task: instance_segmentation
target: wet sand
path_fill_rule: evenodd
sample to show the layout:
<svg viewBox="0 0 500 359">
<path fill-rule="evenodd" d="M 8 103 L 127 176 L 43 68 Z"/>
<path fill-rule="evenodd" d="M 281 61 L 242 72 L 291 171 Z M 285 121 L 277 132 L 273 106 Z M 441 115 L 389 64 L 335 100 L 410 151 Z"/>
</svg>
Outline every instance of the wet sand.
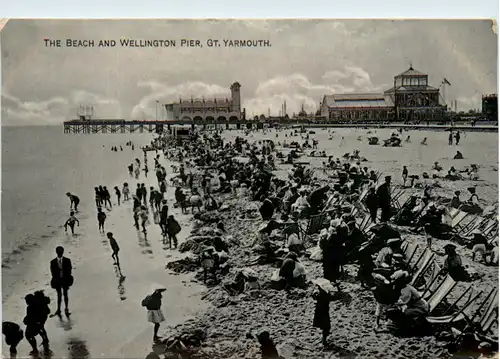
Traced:
<svg viewBox="0 0 500 359">
<path fill-rule="evenodd" d="M 200 299 L 201 287 L 191 282 L 191 275 L 174 275 L 165 270 L 165 265 L 169 259 L 180 257 L 177 251 L 164 248 L 159 226 L 154 224 L 152 216 L 147 235 L 137 232 L 133 224 L 131 200 L 117 207 L 112 184 L 127 182 L 134 192 L 137 182 L 124 173 L 114 182 L 106 184 L 112 193 L 113 210 L 107 212 L 106 231 L 112 231 L 120 246 L 121 271 L 125 278 L 122 282 L 120 276 L 113 263 L 107 238 L 98 231 L 92 188 L 88 188 L 88 195 L 81 195 L 81 212 L 76 215 L 80 222 L 80 227 L 76 227 L 77 236 L 65 235 L 62 228 L 57 229 L 63 233 L 42 243 L 31 253 L 29 262 L 20 261 L 24 275 L 15 280 L 9 289 L 12 294 L 3 301 L 3 319 L 21 324 L 25 314 L 24 295 L 42 288 L 50 298 L 52 311 L 56 311 L 56 293 L 50 286 L 49 262 L 55 257 L 55 246 L 60 245 L 65 246 L 65 255 L 72 260 L 75 283 L 69 291 L 71 316 L 69 320 L 65 317 L 61 320 L 57 317 L 49 319 L 46 326 L 54 356 L 58 358 L 76 357 L 135 358 L 145 357 L 152 349 L 152 324 L 147 322 L 146 309 L 141 306 L 141 301 L 151 290 L 153 283 L 162 285 L 167 289 L 163 298 L 163 309 L 166 319 L 160 330 L 160 336 L 168 330 L 168 326 L 175 326 L 194 316 L 198 311 L 207 307 Z M 172 212 L 182 226 L 182 231 L 177 238 L 181 241 L 190 230 L 190 216 L 180 214 L 180 210 L 172 208 L 174 189 L 168 188 L 167 197 Z M 154 173 L 150 172 L 147 179 L 142 172 L 138 182 L 145 183 L 147 188 L 151 186 L 158 187 Z M 18 347 L 19 356 L 26 356 L 31 349 L 24 339 Z M 161 158 L 161 163 L 171 172 L 169 163 Z M 153 153 L 148 154 L 149 167 L 153 162 Z M 136 151 L 134 155 L 142 160 L 142 151 Z M 8 348 L 3 343 L 3 353 L 8 353 Z M 4 268 L 4 277 L 12 272 Z M 20 270 L 12 273 L 14 279 Z"/>
</svg>

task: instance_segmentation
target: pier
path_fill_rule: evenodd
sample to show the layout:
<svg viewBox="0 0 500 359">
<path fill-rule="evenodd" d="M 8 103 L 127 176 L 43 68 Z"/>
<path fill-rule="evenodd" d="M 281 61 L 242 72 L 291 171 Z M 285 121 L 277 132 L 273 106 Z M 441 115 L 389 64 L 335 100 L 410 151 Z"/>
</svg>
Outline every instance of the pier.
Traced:
<svg viewBox="0 0 500 359">
<path fill-rule="evenodd" d="M 455 130 L 471 132 L 498 132 L 498 124 L 495 122 L 485 124 L 483 123 L 474 125 L 462 123 L 456 123 L 452 125 L 444 123 L 416 124 L 368 122 L 339 122 L 297 119 L 281 119 L 278 121 L 270 119 L 262 121 L 248 120 L 209 121 L 197 122 L 182 120 L 173 120 L 171 121 L 163 120 L 128 121 L 124 120 L 91 119 L 93 120 L 75 120 L 67 121 L 63 123 L 65 134 L 106 134 L 110 133 L 115 134 L 140 133 L 161 133 L 169 131 L 171 126 L 188 126 L 205 128 L 209 126 L 222 129 L 261 129 L 265 127 L 270 127 L 283 126 L 287 127 L 294 126 L 301 126 L 311 128 L 320 128 L 324 127 L 335 128 L 378 128 L 422 130 L 445 131 L 451 128 Z"/>
</svg>

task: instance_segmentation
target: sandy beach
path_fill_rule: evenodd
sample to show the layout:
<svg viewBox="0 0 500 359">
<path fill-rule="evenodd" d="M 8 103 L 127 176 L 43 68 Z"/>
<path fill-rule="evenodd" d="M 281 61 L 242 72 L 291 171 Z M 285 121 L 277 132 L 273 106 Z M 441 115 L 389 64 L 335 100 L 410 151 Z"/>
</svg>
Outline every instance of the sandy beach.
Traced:
<svg viewBox="0 0 500 359">
<path fill-rule="evenodd" d="M 315 301 L 311 297 L 311 289 L 292 289 L 289 293 L 268 289 L 231 296 L 221 285 L 210 288 L 204 298 L 212 302 L 213 309 L 198 317 L 194 324 L 190 323 L 185 329 L 204 328 L 207 333 L 207 339 L 197 353 L 196 358 L 258 358 L 260 354 L 255 335 L 264 330 L 268 330 L 276 344 L 281 355 L 287 358 L 428 358 L 449 357 L 445 341 L 439 341 L 433 336 L 418 338 L 400 338 L 388 333 L 375 332 L 375 302 L 372 292 L 363 288 L 355 278 L 357 265 L 345 265 L 346 274 L 340 282 L 344 292 L 330 306 L 333 349 L 325 351 L 320 344 L 321 335 L 319 330 L 312 327 Z M 393 176 L 394 183 L 402 183 L 400 172 L 403 165 L 407 165 L 410 173 L 420 174 L 429 170 L 433 162 L 438 161 L 446 168 L 453 165 L 458 168 L 474 163 L 479 164 L 481 180 L 476 182 L 482 205 L 495 204 L 498 189 L 497 168 L 497 152 L 498 138 L 496 134 L 467 134 L 459 147 L 447 145 L 446 132 L 414 132 L 402 133 L 412 137 L 412 144 L 404 144 L 402 148 L 385 148 L 381 146 L 369 146 L 366 138 L 374 132 L 365 130 L 336 130 L 331 141 L 326 131 L 315 129 L 316 133 L 309 137 L 319 139 L 318 147 L 336 158 L 357 148 L 367 160 L 363 165 Z M 227 283 L 231 281 L 239 270 L 249 266 L 258 273 L 260 283 L 265 287 L 276 268 L 270 265 L 257 265 L 249 264 L 253 255 L 251 248 L 258 228 L 262 221 L 260 217 L 253 220 L 234 219 L 246 209 L 260 204 L 243 198 L 235 198 L 231 195 L 221 195 L 217 197 L 230 209 L 220 214 L 228 235 L 233 236 L 238 244 L 229 248 L 231 272 L 222 279 Z M 478 301 L 468 309 L 473 312 L 491 289 L 498 286 L 498 268 L 471 261 L 471 250 L 459 245 L 458 250 L 468 271 L 476 277 L 473 283 L 460 282 L 447 299 L 451 304 L 462 292 L 472 284 L 474 293 L 481 293 Z M 254 132 L 247 137 L 251 142 L 266 139 L 282 142 L 301 141 L 300 137 L 284 137 L 285 131 L 277 134 L 273 130 L 266 133 Z M 440 195 L 450 196 L 455 189 L 466 190 L 472 181 L 440 181 L 443 187 L 434 189 Z M 406 227 L 399 227 L 403 239 L 420 245 L 417 255 L 422 254 L 426 241 L 424 236 L 411 233 Z M 308 279 L 322 277 L 322 264 L 303 257 L 302 262 L 306 267 Z M 452 242 L 434 239 L 432 248 L 437 253 L 441 253 L 436 260 L 442 266 L 444 258 L 443 246 Z M 323 159 L 302 157 L 300 161 L 309 161 L 312 168 L 320 175 Z M 240 131 L 225 131 L 223 135 L 226 140 L 232 140 L 237 136 L 244 136 Z M 465 160 L 452 160 L 457 148 L 465 155 Z M 378 130 L 376 134 L 382 138 L 390 137 L 391 130 Z M 274 173 L 279 176 L 290 166 L 280 164 Z M 317 235 L 309 236 L 307 246 L 315 246 Z M 428 136 L 428 147 L 420 146 L 420 141 Z"/>
<path fill-rule="evenodd" d="M 59 244 L 66 248 L 65 255 L 73 261 L 75 283 L 70 292 L 71 319 L 50 318 L 46 326 L 55 356 L 65 358 L 99 357 L 141 358 L 151 351 L 152 325 L 146 321 L 146 311 L 139 304 L 154 283 L 166 286 L 162 308 L 167 319 L 159 333 L 164 337 L 195 328 L 204 328 L 208 336 L 195 358 L 259 358 L 257 341 L 250 337 L 265 329 L 271 333 L 281 354 L 287 358 L 334 358 L 338 357 L 361 358 L 434 358 L 448 355 L 442 344 L 433 337 L 416 338 L 399 338 L 387 333 L 375 333 L 374 326 L 375 303 L 372 293 L 361 287 L 354 277 L 356 265 L 345 265 L 346 275 L 342 280 L 343 295 L 331 304 L 333 350 L 323 351 L 320 342 L 320 332 L 312 328 L 314 305 L 310 289 L 293 289 L 288 293 L 265 288 L 258 293 L 231 296 L 219 285 L 208 289 L 192 277 L 196 273 L 180 274 L 164 269 L 167 263 L 174 262 L 188 254 L 165 248 L 162 243 L 159 226 L 150 223 L 146 237 L 133 227 L 131 201 L 118 207 L 113 193 L 113 209 L 107 212 L 106 231 L 112 231 L 120 246 L 122 280 L 110 257 L 111 251 L 104 235 L 98 232 L 91 186 L 86 195 L 80 194 L 83 203 L 77 216 L 81 222 L 74 237 L 63 233 L 63 228 L 55 228 L 55 236 L 46 238 L 17 260 L 21 265 L 2 269 L 8 295 L 4 298 L 3 311 L 5 320 L 21 323 L 25 313 L 24 295 L 43 288 L 52 301 L 51 308 L 55 307 L 55 292 L 50 287 L 49 261 L 55 256 L 54 249 Z M 497 170 L 497 134 L 467 134 L 459 148 L 467 159 L 451 160 L 457 147 L 445 147 L 446 133 L 426 132 L 408 132 L 414 141 L 398 149 L 367 145 L 366 137 L 374 132 L 366 130 L 337 129 L 331 135 L 325 130 L 315 129 L 311 137 L 319 140 L 319 148 L 337 158 L 358 148 L 367 160 L 364 165 L 391 175 L 398 184 L 403 163 L 407 165 L 411 174 L 426 171 L 435 160 L 445 167 L 452 165 L 462 167 L 472 163 L 479 163 L 481 179 L 477 184 L 482 205 L 495 204 L 498 189 Z M 251 244 L 261 220 L 240 220 L 236 217 L 249 207 L 257 204 L 231 194 L 217 196 L 229 209 L 219 214 L 226 230 L 239 244 L 230 248 L 231 271 L 223 279 L 230 280 L 237 270 L 247 266 L 252 255 Z M 498 269 L 470 261 L 470 249 L 458 248 L 467 268 L 482 277 L 474 283 L 475 290 L 484 292 L 498 284 Z M 116 160 L 122 170 L 112 174 L 113 180 L 102 181 L 109 189 L 126 181 L 134 190 L 137 182 L 126 174 L 126 166 L 136 157 L 142 159 L 142 151 L 136 150 Z M 180 209 L 173 209 L 174 190 L 170 185 L 166 196 L 171 209 L 182 227 L 180 243 L 192 234 L 192 214 L 182 215 Z M 248 140 L 301 141 L 300 137 L 284 138 L 285 132 L 252 133 Z M 437 193 L 449 196 L 455 188 L 466 191 L 468 181 L 443 182 Z M 304 258 L 308 279 L 322 277 L 321 264 Z M 275 268 L 269 265 L 251 266 L 259 275 L 259 281 L 267 282 Z M 421 251 L 426 238 L 403 230 L 402 237 L 420 244 Z M 305 158 L 320 177 L 323 158 Z M 152 171 L 146 179 L 143 172 L 138 182 L 157 187 L 156 179 Z M 225 131 L 223 135 L 227 141 L 243 135 L 242 131 Z M 460 283 L 448 299 L 455 299 L 469 283 Z M 441 251 L 447 241 L 435 240 L 435 251 Z M 160 162 L 166 167 L 169 177 L 173 176 L 169 162 L 162 158 Z M 17 349 L 26 354 L 30 348 L 24 340 Z M 283 164 L 275 173 L 281 177 L 289 167 Z M 429 137 L 429 147 L 418 146 L 423 137 Z M 390 130 L 377 130 L 377 136 L 390 136 Z M 153 163 L 154 152 L 148 152 L 149 163 Z M 313 236 L 308 240 L 311 247 L 317 238 Z M 144 144 L 151 138 L 144 135 Z M 109 152 L 108 147 L 99 150 Z"/>
</svg>

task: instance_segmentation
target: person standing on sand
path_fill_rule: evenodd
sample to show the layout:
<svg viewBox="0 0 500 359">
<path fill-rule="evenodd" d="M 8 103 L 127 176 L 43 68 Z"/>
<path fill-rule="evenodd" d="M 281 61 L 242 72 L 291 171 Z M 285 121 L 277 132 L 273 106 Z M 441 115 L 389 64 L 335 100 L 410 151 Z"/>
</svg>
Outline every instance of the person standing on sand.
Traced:
<svg viewBox="0 0 500 359">
<path fill-rule="evenodd" d="M 167 233 L 169 241 L 169 246 L 171 249 L 172 245 L 172 241 L 174 245 L 174 248 L 177 248 L 178 241 L 176 235 L 181 231 L 181 227 L 177 220 L 175 219 L 173 215 L 169 215 L 167 221 Z"/>
<path fill-rule="evenodd" d="M 378 207 L 381 208 L 381 222 L 388 222 L 391 216 L 391 194 L 390 192 L 391 176 L 385 176 L 385 182 L 378 187 L 377 191 Z"/>
<path fill-rule="evenodd" d="M 457 145 L 459 145 L 460 140 L 461 136 L 459 131 L 457 131 L 455 135 L 456 146 Z"/>
<path fill-rule="evenodd" d="M 123 187 L 122 192 L 124 197 L 124 201 L 128 201 L 129 200 L 130 190 L 127 182 L 126 181 L 123 185 Z"/>
<path fill-rule="evenodd" d="M 100 191 L 98 187 L 95 187 L 95 201 L 97 209 L 102 207 L 102 200 Z"/>
<path fill-rule="evenodd" d="M 24 337 L 23 331 L 18 324 L 12 322 L 6 321 L 2 321 L 2 333 L 4 334 L 6 343 L 10 348 L 9 350 L 12 357 L 17 354 L 17 346 Z"/>
<path fill-rule="evenodd" d="M 148 216 L 147 207 L 145 206 L 141 206 L 140 209 L 139 214 L 138 212 L 140 219 L 141 217 L 141 224 L 143 233 L 147 233 L 146 226 L 148 220 Z"/>
<path fill-rule="evenodd" d="M 403 182 L 403 186 L 406 187 L 406 183 L 408 175 L 408 171 L 407 166 L 403 166 L 402 176 Z"/>
<path fill-rule="evenodd" d="M 120 267 L 119 258 L 118 254 L 120 249 L 116 240 L 115 238 L 114 240 L 113 234 L 112 232 L 108 232 L 107 235 L 107 237 L 109 240 L 110 245 L 112 250 L 112 254 L 111 257 L 112 257 L 114 261 L 114 265 L 116 265 L 119 267 Z"/>
<path fill-rule="evenodd" d="M 167 234 L 168 213 L 169 208 L 167 204 L 167 200 L 163 199 L 161 208 L 160 213 L 160 218 L 159 225 L 161 229 L 164 240 L 164 245 Z"/>
<path fill-rule="evenodd" d="M 73 235 L 75 234 L 74 229 L 75 223 L 77 223 L 79 227 L 79 220 L 74 216 L 75 212 L 71 211 L 70 214 L 70 216 L 64 224 L 65 232 L 67 232 L 67 227 L 69 226 Z"/>
<path fill-rule="evenodd" d="M 104 201 L 104 205 L 107 207 L 109 204 L 109 208 L 112 208 L 111 199 L 110 201 L 111 196 L 109 191 L 106 186 L 103 187 Z"/>
<path fill-rule="evenodd" d="M 118 187 L 119 186 L 116 186 L 114 187 L 115 193 L 117 197 L 118 206 L 120 206 L 121 193 Z"/>
<path fill-rule="evenodd" d="M 327 346 L 327 339 L 330 334 L 331 326 L 329 311 L 329 307 L 331 299 L 331 295 L 334 291 L 333 285 L 327 279 L 321 278 L 313 281 L 316 286 L 313 296 L 316 300 L 315 311 L 313 321 L 313 327 L 320 328 L 322 331 L 322 342 L 323 346 Z"/>
<path fill-rule="evenodd" d="M 129 175 L 132 177 L 133 176 L 134 168 L 133 164 L 130 164 L 128 167 Z"/>
<path fill-rule="evenodd" d="M 147 206 L 147 190 L 144 183 L 142 183 L 140 188 L 142 199 L 142 200 L 145 206 Z M 141 197 L 140 198 L 141 200 Z"/>
<path fill-rule="evenodd" d="M 147 321 L 154 324 L 153 342 L 156 342 L 160 340 L 158 333 L 160 327 L 160 323 L 164 322 L 165 318 L 163 314 L 161 309 L 162 303 L 162 292 L 167 290 L 164 288 L 155 288 L 152 294 L 149 295 L 144 298 L 141 304 L 148 310 L 147 315 Z"/>
<path fill-rule="evenodd" d="M 68 292 L 69 288 L 73 285 L 74 280 L 72 274 L 72 267 L 71 260 L 68 258 L 63 256 L 64 252 L 64 248 L 61 246 L 56 247 L 56 253 L 57 257 L 50 262 L 50 269 L 52 277 L 51 282 L 51 287 L 56 290 L 57 294 L 57 310 L 54 315 L 61 316 L 61 303 L 62 295 L 64 296 L 65 312 L 66 316 L 70 315 L 68 303 L 69 301 L 68 296 Z"/>
<path fill-rule="evenodd" d="M 75 195 L 69 192 L 66 193 L 66 194 L 70 200 L 70 210 L 73 209 L 74 209 L 75 212 L 78 212 L 78 206 L 80 202 L 80 198 Z"/>
<path fill-rule="evenodd" d="M 453 133 L 454 132 L 450 131 L 448 141 L 450 146 L 451 145 L 453 144 Z"/>
<path fill-rule="evenodd" d="M 103 213 L 101 208 L 98 208 L 98 211 L 97 216 L 99 232 L 100 232 L 104 233 L 105 231 L 104 227 L 105 221 L 107 217 L 105 213 L 104 212 Z"/>
</svg>

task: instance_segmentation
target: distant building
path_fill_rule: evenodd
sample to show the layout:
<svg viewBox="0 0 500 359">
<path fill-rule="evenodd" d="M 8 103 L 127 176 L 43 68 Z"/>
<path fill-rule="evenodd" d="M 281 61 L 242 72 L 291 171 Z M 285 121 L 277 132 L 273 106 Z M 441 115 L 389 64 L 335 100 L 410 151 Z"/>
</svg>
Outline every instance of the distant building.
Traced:
<svg viewBox="0 0 500 359">
<path fill-rule="evenodd" d="M 211 99 L 199 98 L 192 98 L 189 100 L 180 99 L 180 101 L 175 103 L 166 104 L 165 108 L 167 112 L 167 118 L 175 120 L 186 120 L 196 122 L 227 121 L 245 120 L 245 111 L 241 109 L 241 99 L 240 90 L 241 86 L 237 81 L 230 86 L 231 94 L 231 98 L 215 98 Z"/>
<path fill-rule="evenodd" d="M 498 121 L 498 98 L 497 94 L 491 94 L 489 95 L 483 95 L 482 98 L 482 113 L 485 118 L 492 121 Z"/>
<path fill-rule="evenodd" d="M 408 70 L 394 77 L 394 86 L 382 93 L 358 93 L 325 95 L 320 106 L 321 117 L 335 121 L 415 121 L 441 119 L 446 111 L 446 106 L 440 103 L 441 98 L 438 89 L 428 85 L 428 75 L 415 70 L 411 66 Z"/>
</svg>

